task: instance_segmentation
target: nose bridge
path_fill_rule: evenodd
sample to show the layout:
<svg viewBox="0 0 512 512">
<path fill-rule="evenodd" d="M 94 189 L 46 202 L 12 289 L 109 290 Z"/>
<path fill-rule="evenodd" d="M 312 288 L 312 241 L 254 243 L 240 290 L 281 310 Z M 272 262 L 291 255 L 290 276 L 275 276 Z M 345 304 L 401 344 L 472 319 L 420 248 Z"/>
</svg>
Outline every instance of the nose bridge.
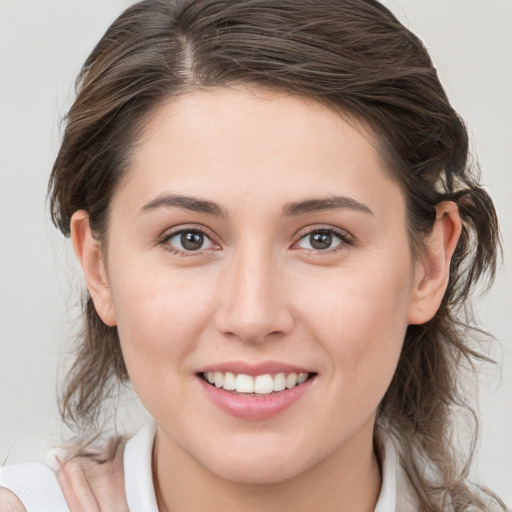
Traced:
<svg viewBox="0 0 512 512">
<path fill-rule="evenodd" d="M 256 342 L 265 340 L 269 334 L 286 333 L 291 327 L 292 319 L 286 295 L 283 291 L 278 259 L 270 248 L 263 246 L 253 238 L 235 250 L 224 272 L 221 285 L 222 291 L 222 297 L 218 313 L 218 329 L 226 334 L 234 335 L 246 341 Z"/>
</svg>

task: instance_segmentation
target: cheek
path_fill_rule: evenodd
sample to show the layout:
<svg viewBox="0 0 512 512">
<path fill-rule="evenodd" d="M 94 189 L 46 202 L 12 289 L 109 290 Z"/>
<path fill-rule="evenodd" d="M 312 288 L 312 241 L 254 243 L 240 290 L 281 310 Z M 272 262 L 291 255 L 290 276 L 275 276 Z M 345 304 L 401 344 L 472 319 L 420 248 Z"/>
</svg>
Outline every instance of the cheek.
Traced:
<svg viewBox="0 0 512 512">
<path fill-rule="evenodd" d="M 333 373 L 339 381 L 337 385 L 346 390 L 353 390 L 355 399 L 361 399 L 359 392 L 373 400 L 378 395 L 383 395 L 394 373 L 407 327 L 407 314 L 411 291 L 411 262 L 405 259 L 399 264 L 386 264 L 382 259 L 378 265 L 363 265 L 359 268 L 348 268 L 333 277 L 326 286 L 318 287 L 307 303 L 303 303 L 304 309 L 309 311 L 309 329 L 314 332 L 327 355 Z"/>
<path fill-rule="evenodd" d="M 155 267 L 148 271 L 148 267 L 141 265 L 145 270 L 137 271 L 133 266 L 129 269 L 118 268 L 111 276 L 113 305 L 115 311 L 123 355 L 132 382 L 138 380 L 138 376 L 166 374 L 164 362 L 172 361 L 177 366 L 194 347 L 209 315 L 209 290 L 213 288 L 202 278 Z"/>
</svg>

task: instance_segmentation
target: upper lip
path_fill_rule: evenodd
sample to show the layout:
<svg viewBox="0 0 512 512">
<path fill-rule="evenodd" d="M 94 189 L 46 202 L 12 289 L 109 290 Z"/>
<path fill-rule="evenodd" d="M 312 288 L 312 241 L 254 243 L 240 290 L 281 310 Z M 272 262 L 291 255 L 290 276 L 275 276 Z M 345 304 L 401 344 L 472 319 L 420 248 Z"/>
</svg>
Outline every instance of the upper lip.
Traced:
<svg viewBox="0 0 512 512">
<path fill-rule="evenodd" d="M 243 374 L 253 376 L 268 374 L 285 373 L 314 373 L 309 369 L 284 362 L 274 361 L 263 361 L 254 363 L 238 360 L 215 363 L 204 367 L 198 370 L 198 373 L 217 372 L 230 372 L 236 374 Z"/>
</svg>

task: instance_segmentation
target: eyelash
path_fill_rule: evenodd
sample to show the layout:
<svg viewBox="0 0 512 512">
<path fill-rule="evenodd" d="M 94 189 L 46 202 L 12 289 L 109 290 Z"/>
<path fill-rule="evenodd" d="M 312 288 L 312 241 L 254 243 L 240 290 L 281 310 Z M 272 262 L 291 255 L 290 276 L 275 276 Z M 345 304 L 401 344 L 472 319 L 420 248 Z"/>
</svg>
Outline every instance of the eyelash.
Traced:
<svg viewBox="0 0 512 512">
<path fill-rule="evenodd" d="M 305 249 L 313 253 L 321 255 L 329 254 L 348 248 L 356 243 L 349 234 L 341 230 L 336 229 L 330 226 L 313 226 L 299 234 L 298 240 L 292 244 L 292 249 L 303 240 L 315 233 L 321 233 L 327 235 L 335 235 L 341 242 L 331 248 L 323 249 Z M 176 249 L 168 242 L 175 237 L 184 233 L 193 233 L 202 235 L 213 244 L 217 245 L 203 227 L 184 227 L 175 231 L 167 232 L 162 235 L 158 241 L 158 245 L 163 245 L 164 249 L 178 256 L 183 257 L 197 256 L 202 254 L 209 249 L 196 250 L 189 250 L 191 251 Z"/>
<path fill-rule="evenodd" d="M 319 233 L 327 235 L 335 235 L 341 242 L 333 247 L 325 249 L 307 249 L 316 255 L 322 255 L 331 254 L 347 248 L 354 245 L 355 243 L 354 239 L 346 232 L 335 228 L 331 226 L 321 226 L 314 226 L 307 228 L 307 230 L 300 233 L 297 241 L 291 246 L 294 247 L 309 236 L 316 233 Z"/>
<path fill-rule="evenodd" d="M 209 234 L 206 231 L 203 227 L 194 227 L 183 227 L 174 231 L 164 233 L 158 241 L 158 245 L 163 245 L 164 249 L 175 255 L 182 257 L 187 257 L 200 255 L 204 253 L 206 249 L 194 251 L 181 250 L 176 248 L 169 244 L 170 240 L 179 235 L 186 233 L 191 233 L 203 235 L 205 240 L 209 240 L 212 244 L 218 245 L 213 241 L 213 237 Z"/>
</svg>

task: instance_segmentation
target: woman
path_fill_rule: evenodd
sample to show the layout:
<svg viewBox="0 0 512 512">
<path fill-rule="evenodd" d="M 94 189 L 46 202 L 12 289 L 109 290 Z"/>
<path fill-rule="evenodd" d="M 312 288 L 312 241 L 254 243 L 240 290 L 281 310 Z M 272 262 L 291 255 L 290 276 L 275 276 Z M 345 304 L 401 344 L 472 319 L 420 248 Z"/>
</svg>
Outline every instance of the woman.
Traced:
<svg viewBox="0 0 512 512">
<path fill-rule="evenodd" d="M 423 45 L 382 6 L 370 0 L 194 1 L 147 0 L 127 10 L 111 27 L 85 64 L 50 183 L 52 214 L 56 225 L 71 238 L 88 286 L 84 336 L 62 400 L 63 417 L 83 433 L 93 431 L 105 396 L 116 382 L 130 382 L 155 421 L 124 445 L 115 441 L 101 466 L 90 456 L 84 474 L 65 460 L 58 475 L 38 465 L 4 469 L 0 484 L 14 492 L 28 511 L 43 504 L 53 510 L 104 510 L 107 503 L 115 510 L 349 510 L 353 511 L 506 509 L 499 499 L 467 483 L 467 466 L 458 462 L 451 440 L 452 412 L 465 403 L 458 390 L 460 366 L 481 357 L 472 347 L 463 309 L 477 279 L 494 272 L 498 242 L 497 223 L 492 203 L 469 168 L 467 133 L 448 101 Z M 44 499 L 34 494 L 40 484 Z"/>
</svg>

